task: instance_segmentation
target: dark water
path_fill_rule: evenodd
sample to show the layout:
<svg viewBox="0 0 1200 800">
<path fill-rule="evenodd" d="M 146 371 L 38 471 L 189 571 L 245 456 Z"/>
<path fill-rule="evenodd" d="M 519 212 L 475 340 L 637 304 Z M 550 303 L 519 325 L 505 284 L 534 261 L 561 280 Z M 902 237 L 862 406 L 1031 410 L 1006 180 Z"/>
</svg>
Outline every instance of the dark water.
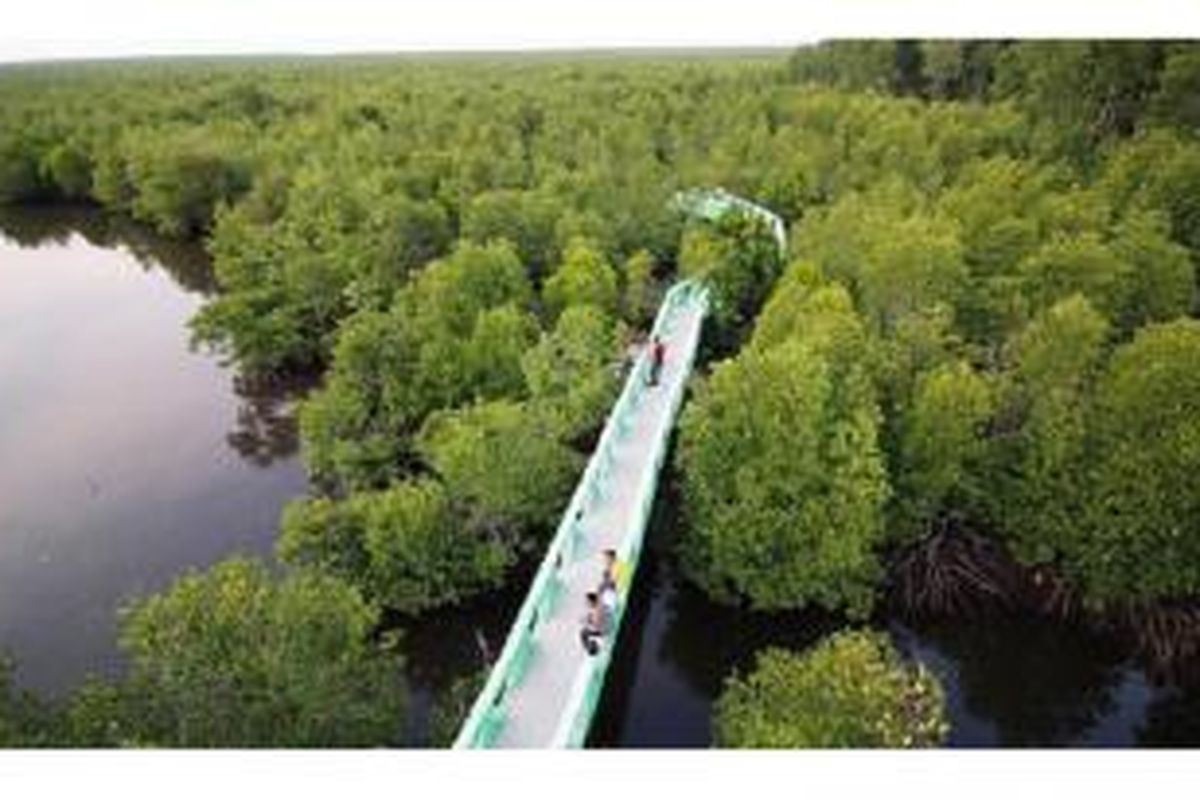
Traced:
<svg viewBox="0 0 1200 800">
<path fill-rule="evenodd" d="M 211 271 L 201 247 L 164 241 L 137 226 L 84 208 L 0 211 L 0 647 L 16 659 L 21 684 L 55 695 L 69 689 L 89 671 L 109 673 L 116 667 L 115 612 L 126 597 L 160 589 L 186 567 L 202 567 L 233 552 L 270 553 L 281 503 L 306 489 L 285 395 L 239 384 L 214 356 L 190 351 L 186 323 L 212 287 Z"/>
<path fill-rule="evenodd" d="M 140 227 L 87 210 L 0 211 L 0 591 L 0 647 L 16 656 L 20 682 L 53 694 L 69 689 L 89 670 L 110 672 L 117 667 L 114 612 L 125 597 L 159 589 L 183 569 L 203 566 L 234 552 L 269 553 L 281 504 L 306 490 L 285 394 L 241 385 L 213 357 L 189 351 L 186 322 L 213 284 L 201 249 L 160 240 Z M 877 620 L 904 653 L 925 663 L 946 687 L 953 746 L 1200 746 L 1200 687 L 1155 686 L 1120 642 L 1067 625 L 1016 619 L 913 628 L 894 619 Z M 708 747 L 711 707 L 728 673 L 752 668 L 755 653 L 768 644 L 802 650 L 845 623 L 836 617 L 812 613 L 757 615 L 715 606 L 681 580 L 669 551 L 679 528 L 678 499 L 668 482 L 656 505 L 634 595 L 590 739 L 595 747 Z M 401 626 L 413 699 L 407 728 L 414 743 L 424 739 L 434 695 L 483 664 L 479 641 L 498 652 L 527 582 L 516 580 L 510 589 L 447 612 L 394 621 Z"/>
<path fill-rule="evenodd" d="M 1113 638 L 1073 626 L 1036 619 L 1014 618 L 914 627 L 886 617 L 873 624 L 886 630 L 902 653 L 927 665 L 945 687 L 951 729 L 947 744 L 957 747 L 1067 746 L 1071 747 L 1200 746 L 1200 686 L 1154 685 L 1126 647 Z M 774 645 L 801 651 L 846 623 L 833 617 L 814 613 L 752 614 L 719 607 L 681 580 L 669 551 L 679 525 L 677 493 L 661 492 L 649 533 L 651 545 L 639 570 L 636 589 L 589 742 L 596 747 L 710 747 L 711 707 L 728 673 L 752 669 L 756 651 Z"/>
</svg>

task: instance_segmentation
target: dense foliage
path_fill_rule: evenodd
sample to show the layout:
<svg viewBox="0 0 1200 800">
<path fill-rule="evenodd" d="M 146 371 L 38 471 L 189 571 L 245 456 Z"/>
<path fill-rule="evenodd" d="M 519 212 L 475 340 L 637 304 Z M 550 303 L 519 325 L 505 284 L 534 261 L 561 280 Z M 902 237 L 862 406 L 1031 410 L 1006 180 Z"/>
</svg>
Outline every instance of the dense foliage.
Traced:
<svg viewBox="0 0 1200 800">
<path fill-rule="evenodd" d="M 394 484 L 389 489 L 358 493 L 341 502 L 322 498 L 292 501 L 284 510 L 278 547 L 279 557 L 288 564 L 320 568 L 347 578 L 386 606 L 413 613 L 460 599 L 476 591 L 498 585 L 511 558 L 505 545 L 476 526 L 469 526 L 455 510 L 441 485 L 431 481 Z"/>
<path fill-rule="evenodd" d="M 128 676 L 119 684 L 88 683 L 77 695 L 69 714 L 71 730 L 80 743 L 93 746 L 130 744 L 184 747 L 368 746 L 395 743 L 406 698 L 399 658 L 370 639 L 379 617 L 354 589 L 330 576 L 301 572 L 274 579 L 263 565 L 244 559 L 231 559 L 202 572 L 184 575 L 163 592 L 135 603 L 127 609 L 121 624 L 121 647 L 130 660 Z"/>
<path fill-rule="evenodd" d="M 1192 46 L 1143 43 L 836 42 L 796 51 L 787 73 L 800 83 L 881 92 L 804 96 L 778 126 L 804 154 L 790 161 L 779 143 L 772 156 L 780 169 L 755 195 L 790 220 L 793 264 L 753 323 L 752 339 L 732 359 L 715 365 L 683 420 L 680 456 L 691 523 L 680 548 L 687 573 L 720 599 L 771 608 L 817 602 L 864 611 L 886 549 L 930 536 L 982 531 L 997 537 L 1026 563 L 1056 566 L 1094 601 L 1180 597 L 1196 593 L 1180 555 L 1195 542 L 1187 490 L 1170 482 L 1187 476 L 1186 432 L 1158 417 L 1178 387 L 1128 413 L 1170 431 L 1162 449 L 1144 448 L 1142 461 L 1161 457 L 1163 478 L 1149 476 L 1148 462 L 1130 469 L 1121 492 L 1107 451 L 1117 443 L 1103 432 L 1110 387 L 1096 378 L 1124 342 L 1195 311 L 1197 247 L 1194 203 L 1199 145 L 1170 104 L 1200 92 Z M 860 390 L 834 392 L 827 434 L 850 454 L 832 461 L 820 439 L 803 435 L 814 413 L 799 385 L 815 385 L 807 362 L 770 351 L 789 340 L 827 339 L 857 316 L 866 338 L 827 357 L 831 374 L 858 373 Z M 684 236 L 680 264 L 728 294 L 729 280 L 695 266 L 716 261 L 704 230 Z M 845 489 L 864 509 L 858 525 L 814 525 L 812 508 L 833 519 L 848 506 L 836 489 Z M 1136 534 L 1117 505 L 1139 503 L 1147 526 Z M 885 94 L 989 101 L 970 104 L 883 98 Z M 859 436 L 836 434 L 838 414 L 859 424 Z M 761 292 L 772 280 L 761 274 L 748 282 Z M 865 512 L 887 499 L 883 521 Z M 1173 383 L 1169 376 L 1139 374 L 1140 381 Z M 887 479 L 872 466 L 882 449 Z M 860 483 L 838 480 L 843 467 Z M 833 146 L 841 159 L 823 159 Z"/>
<path fill-rule="evenodd" d="M 622 349 L 631 331 L 647 326 L 665 284 L 684 274 L 712 287 L 716 312 L 677 448 L 688 521 L 678 543 L 685 574 L 720 601 L 773 609 L 815 604 L 861 616 L 871 610 L 891 552 L 934 537 L 978 536 L 1071 580 L 1092 604 L 1173 600 L 1200 593 L 1197 470 L 1197 265 L 1200 261 L 1200 52 L 1192 42 L 827 42 L 775 57 L 202 60 L 12 67 L 0 71 L 0 202 L 89 199 L 176 236 L 204 236 L 219 287 L 192 323 L 195 336 L 255 376 L 318 370 L 324 379 L 299 412 L 304 455 L 315 493 L 286 509 L 277 552 L 293 572 L 282 578 L 193 577 L 129 618 L 126 639 L 152 727 L 119 729 L 120 742 L 278 741 L 264 726 L 283 711 L 260 698 L 280 689 L 257 673 L 236 678 L 258 691 L 239 720 L 188 720 L 169 697 L 203 698 L 210 685 L 175 678 L 174 658 L 209 669 L 211 614 L 186 627 L 187 601 L 229 581 L 265 586 L 262 597 L 309 597 L 313 582 L 328 579 L 350 641 L 365 641 L 370 615 L 356 598 L 417 614 L 501 585 L 514 564 L 543 545 L 619 386 Z M 718 185 L 765 205 L 788 223 L 788 253 L 753 216 L 686 222 L 671 201 L 679 189 Z M 79 725 L 127 707 L 125 689 L 97 683 L 79 695 Z M 360 725 L 334 720 L 304 741 L 381 741 L 369 714 Z M 227 640 L 241 669 L 279 641 L 250 634 L 267 609 Z M 0 735 L 28 740 L 30 706 L 5 699 Z M 158 651 L 158 630 L 180 638 L 178 651 Z M 297 645 L 319 665 L 328 641 Z"/>
<path fill-rule="evenodd" d="M 942 743 L 948 731 L 943 693 L 938 680 L 920 665 L 906 666 L 884 634 L 864 631 L 847 631 L 830 637 L 802 655 L 770 648 L 760 653 L 754 670 L 746 676 L 731 675 L 714 709 L 714 736 L 717 746 L 744 748 L 930 747 Z"/>
<path fill-rule="evenodd" d="M 1106 599 L 1196 596 L 1200 591 L 1200 483 L 1196 479 L 1200 465 L 1200 321 L 1182 320 L 1172 323 L 1148 326 L 1116 351 L 1096 387 L 1096 399 L 1088 417 L 1087 438 L 1077 467 L 1085 476 L 1078 523 L 1064 533 L 1063 548 L 1067 562 L 1093 596 Z"/>
<path fill-rule="evenodd" d="M 9 659 L 0 657 L 0 748 L 53 746 L 56 742 L 47 735 L 49 728 L 49 711 L 30 693 L 15 686 L 12 676 L 14 665 Z"/>
<path fill-rule="evenodd" d="M 869 611 L 881 568 L 873 549 L 883 536 L 882 506 L 887 494 L 886 475 L 877 442 L 878 412 L 871 378 L 860 362 L 865 339 L 848 297 L 838 289 L 814 290 L 804 284 L 802 265 L 785 279 L 787 287 L 800 286 L 801 291 L 777 295 L 763 313 L 753 341 L 739 356 L 716 366 L 682 417 L 679 461 L 683 471 L 690 523 L 680 547 L 686 572 L 715 596 L 730 602 L 744 595 L 756 609 L 797 607 L 813 601 L 831 609 L 846 605 L 859 616 Z"/>
</svg>

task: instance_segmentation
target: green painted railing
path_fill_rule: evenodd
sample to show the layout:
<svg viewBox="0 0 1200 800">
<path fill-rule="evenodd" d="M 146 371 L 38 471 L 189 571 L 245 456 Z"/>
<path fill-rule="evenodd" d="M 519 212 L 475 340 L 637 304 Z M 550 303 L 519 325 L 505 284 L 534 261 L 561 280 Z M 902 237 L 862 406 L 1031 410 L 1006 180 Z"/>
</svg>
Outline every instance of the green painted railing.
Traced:
<svg viewBox="0 0 1200 800">
<path fill-rule="evenodd" d="M 683 379 L 664 388 L 669 392 L 666 411 L 660 418 L 661 428 L 651 439 L 651 451 L 637 478 L 634 513 L 617 550 L 619 559 L 628 564 L 629 579 L 621 589 L 612 624 L 611 646 L 601 648 L 595 657 L 588 659 L 577 675 L 550 746 L 555 747 L 582 747 L 602 691 L 604 679 L 611 660 L 640 557 L 674 420 L 680 407 L 698 348 L 699 336 L 697 331 L 697 341 L 681 355 L 684 360 Z M 708 290 L 690 280 L 674 286 L 672 291 L 680 293 L 674 299 L 679 309 L 689 302 L 699 304 L 701 320 L 708 309 L 709 299 Z M 659 316 L 664 339 L 671 328 L 672 309 L 665 302 Z M 635 391 L 644 391 L 645 379 L 638 373 Z M 660 334 L 660 325 L 656 322 L 654 334 Z"/>
<path fill-rule="evenodd" d="M 733 210 L 737 210 L 759 217 L 767 223 L 779 247 L 781 255 L 785 255 L 787 248 L 785 225 L 779 216 L 765 207 L 719 188 L 712 189 L 693 189 L 677 193 L 672 201 L 675 207 L 688 214 L 710 220 L 716 220 Z"/>
<path fill-rule="evenodd" d="M 490 748 L 500 734 L 507 719 L 507 696 L 520 685 L 536 652 L 536 635 L 542 623 L 552 617 L 563 592 L 562 570 L 584 554 L 579 513 L 604 502 L 611 490 L 613 474 L 613 451 L 618 441 L 626 438 L 645 393 L 650 362 L 645 352 L 636 361 L 605 424 L 598 443 L 547 550 L 501 652 L 455 741 L 454 748 Z M 618 549 L 618 557 L 626 563 L 630 579 L 621 586 L 609 641 L 615 642 L 642 549 L 642 543 L 673 418 L 682 400 L 685 379 L 670 386 L 666 422 L 652 443 L 652 454 L 638 479 L 637 508 Z M 584 660 L 565 706 L 551 746 L 577 747 L 583 744 L 611 656 L 612 646 L 605 646 L 598 655 Z M 650 335 L 667 338 L 684 307 L 698 305 L 703 316 L 708 306 L 708 291 L 691 280 L 676 283 L 665 295 Z M 689 375 L 696 350 L 692 346 L 686 354 L 685 375 Z"/>
</svg>

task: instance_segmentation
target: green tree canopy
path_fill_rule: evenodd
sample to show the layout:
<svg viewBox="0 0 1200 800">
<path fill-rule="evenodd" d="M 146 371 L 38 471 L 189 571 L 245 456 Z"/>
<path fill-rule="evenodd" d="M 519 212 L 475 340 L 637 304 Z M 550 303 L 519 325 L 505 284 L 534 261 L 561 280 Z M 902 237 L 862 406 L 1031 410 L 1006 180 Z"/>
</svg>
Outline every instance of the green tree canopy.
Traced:
<svg viewBox="0 0 1200 800">
<path fill-rule="evenodd" d="M 1083 513 L 1063 538 L 1067 562 L 1091 596 L 1101 599 L 1133 598 L 1148 599 L 1193 595 L 1200 591 L 1200 483 L 1194 479 L 1200 467 L 1200 322 L 1191 319 L 1146 326 L 1127 344 L 1118 349 L 1098 383 L 1087 458 L 1091 474 Z"/>
<path fill-rule="evenodd" d="M 806 219 L 796 235 L 796 250 L 802 257 L 813 262 L 823 274 L 848 286 L 853 292 L 865 317 L 883 332 L 890 332 L 904 316 L 941 304 L 956 305 L 966 287 L 967 273 L 957 225 L 951 218 L 931 215 L 920 209 L 912 187 L 902 183 L 892 182 L 867 195 L 851 195 L 820 213 Z"/>
<path fill-rule="evenodd" d="M 1200 250 L 1200 143 L 1190 137 L 1171 130 L 1149 129 L 1117 146 L 1105 164 L 1100 184 L 1117 209 L 1137 207 L 1164 212 L 1169 219 L 1171 236 L 1175 241 L 1188 247 L 1195 259 Z"/>
<path fill-rule="evenodd" d="M 1188 250 L 1169 238 L 1169 223 L 1162 213 L 1146 211 L 1131 211 L 1116 227 L 1112 247 L 1118 258 L 1130 265 L 1128 288 L 1123 292 L 1125 305 L 1119 310 L 1118 321 L 1122 330 L 1131 331 L 1151 321 L 1168 321 L 1188 313 L 1193 306 L 1195 294 L 1195 273 Z"/>
<path fill-rule="evenodd" d="M 276 553 L 286 563 L 332 571 L 357 586 L 379 604 L 411 614 L 454 603 L 499 584 L 511 560 L 511 549 L 504 541 L 475 527 L 456 509 L 442 486 L 433 480 L 403 482 L 384 490 L 359 492 L 340 502 L 324 498 L 294 501 L 285 507 Z"/>
<path fill-rule="evenodd" d="M 636 327 L 648 326 L 651 322 L 657 307 L 654 276 L 655 262 L 653 255 L 644 249 L 636 252 L 625 261 L 621 272 L 622 282 L 621 303 L 622 315 Z"/>
<path fill-rule="evenodd" d="M 716 598 L 729 602 L 745 597 L 754 608 L 793 608 L 813 603 L 862 615 L 870 609 L 880 568 L 874 549 L 882 538 L 882 505 L 889 491 L 877 442 L 878 413 L 870 379 L 861 365 L 828 359 L 818 346 L 796 338 L 762 351 L 755 347 L 716 367 L 683 414 L 679 458 L 691 523 L 681 541 L 681 557 L 686 573 Z"/>
<path fill-rule="evenodd" d="M 232 559 L 177 579 L 166 591 L 132 603 L 122 617 L 120 643 L 130 662 L 128 676 L 106 703 L 94 685 L 86 696 L 88 712 L 107 711 L 114 718 L 86 720 L 86 727 L 104 732 L 116 743 L 131 741 L 172 747 L 277 747 L 332 746 L 355 747 L 391 744 L 397 740 L 406 696 L 399 658 L 371 639 L 379 617 L 354 589 L 334 577 L 304 571 L 275 579 L 261 563 L 243 559 Z M 83 709 L 76 709 L 76 724 L 84 725 Z"/>
<path fill-rule="evenodd" d="M 449 257 L 432 263 L 404 287 L 387 312 L 363 311 L 348 320 L 340 333 L 329 378 L 324 388 L 310 396 L 301 409 L 300 422 L 308 467 L 313 476 L 338 488 L 379 488 L 405 472 L 409 440 L 431 411 L 473 400 L 519 395 L 525 386 L 520 360 L 535 338 L 537 327 L 525 309 L 531 298 L 529 283 L 511 247 L 500 241 L 485 246 L 462 242 Z"/>
<path fill-rule="evenodd" d="M 581 459 L 556 439 L 554 425 L 542 417 L 532 405 L 500 400 L 476 404 L 459 410 L 438 412 L 428 419 L 418 439 L 418 449 L 447 486 L 449 493 L 469 508 L 478 527 L 513 531 L 549 529 L 569 496 Z"/>
<path fill-rule="evenodd" d="M 610 316 L 592 305 L 570 306 L 560 315 L 552 330 L 542 334 L 536 346 L 526 351 L 521 361 L 528 391 L 540 414 L 553 421 L 562 435 L 571 440 L 599 426 L 616 397 L 619 386 L 618 375 L 614 368 L 618 354 L 617 327 Z"/>
<path fill-rule="evenodd" d="M 940 513 L 969 503 L 969 498 L 987 490 L 979 481 L 978 463 L 984 451 L 983 426 L 993 411 L 993 393 L 986 380 L 963 361 L 940 365 L 918 378 L 912 406 L 902 421 L 901 460 L 896 481 L 897 534 L 906 538 L 918 538 L 928 532 L 930 525 Z"/>
<path fill-rule="evenodd" d="M 1132 265 L 1125 261 L 1095 233 L 1089 232 L 1077 237 L 1056 236 L 1023 261 L 1019 268 L 1025 284 L 1024 293 L 1032 309 L 1039 311 L 1076 293 L 1081 293 L 1099 310 L 1103 311 L 1111 320 L 1126 304 L 1128 287 L 1131 280 Z"/>
<path fill-rule="evenodd" d="M 233 129 L 211 127 L 207 129 L 189 127 L 181 130 L 168 128 L 139 130 L 126 145 L 127 170 L 135 192 L 131 210 L 134 216 L 151 222 L 163 233 L 171 235 L 189 234 L 204 229 L 210 224 L 217 205 L 233 201 L 251 187 L 251 170 L 243 150 L 246 139 Z"/>
<path fill-rule="evenodd" d="M 775 648 L 760 652 L 755 668 L 748 676 L 731 676 L 716 704 L 713 725 L 716 746 L 737 748 L 767 748 L 928 747 L 941 745 L 948 731 L 943 691 L 937 679 L 921 665 L 906 666 L 884 634 L 866 631 L 844 631 L 825 640 L 801 655 Z"/>
<path fill-rule="evenodd" d="M 556 226 L 561 210 L 552 197 L 535 192 L 507 189 L 495 189 L 477 194 L 466 204 L 463 212 L 462 235 L 466 238 L 481 244 L 497 239 L 505 239 L 513 243 L 522 262 L 528 265 L 531 276 L 542 276 L 557 259 Z"/>
<path fill-rule="evenodd" d="M 616 272 L 603 256 L 585 240 L 576 238 L 567 246 L 563 260 L 545 284 L 543 291 L 543 298 L 549 310 L 556 316 L 567 306 L 590 304 L 610 314 L 617 312 L 618 289 Z"/>
<path fill-rule="evenodd" d="M 14 665 L 8 658 L 0 656 L 0 748 L 16 748 L 56 745 L 51 732 L 51 718 L 48 710 L 31 693 L 16 686 L 13 679 Z"/>
<path fill-rule="evenodd" d="M 783 267 L 778 245 L 767 222 L 758 216 L 738 211 L 724 213 L 716 222 L 699 224 L 685 231 L 679 259 L 680 272 L 683 276 L 700 279 L 708 285 L 713 295 L 714 314 L 718 323 L 735 327 L 747 324 L 757 313 Z"/>
<path fill-rule="evenodd" d="M 992 443 L 991 498 L 994 515 L 1018 557 L 1028 562 L 1053 563 L 1064 541 L 1081 522 L 1073 511 L 1080 503 L 1086 465 L 1080 462 L 1086 433 L 1086 418 L 1095 377 L 1103 362 L 1105 340 L 1111 326 L 1081 294 L 1060 301 L 1036 317 L 1008 347 L 1009 369 L 1003 378 L 997 414 L 1000 434 Z"/>
<path fill-rule="evenodd" d="M 1200 127 L 1200 50 L 1191 44 L 1180 43 L 1169 47 L 1162 69 L 1158 77 L 1158 89 L 1151 101 L 1151 115 L 1156 122 L 1177 127 L 1186 130 L 1195 130 Z"/>
</svg>

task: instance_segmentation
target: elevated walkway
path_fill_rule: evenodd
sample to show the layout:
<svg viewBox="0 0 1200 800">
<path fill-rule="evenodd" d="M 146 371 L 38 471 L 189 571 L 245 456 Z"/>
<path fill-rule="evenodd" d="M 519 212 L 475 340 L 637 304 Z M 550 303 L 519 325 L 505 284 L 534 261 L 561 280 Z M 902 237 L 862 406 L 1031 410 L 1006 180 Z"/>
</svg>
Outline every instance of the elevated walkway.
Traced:
<svg viewBox="0 0 1200 800">
<path fill-rule="evenodd" d="M 502 650 L 455 743 L 456 748 L 489 747 L 579 747 L 583 743 L 598 700 L 635 573 L 667 443 L 700 339 L 701 325 L 708 308 L 708 291 L 686 280 L 669 289 L 651 332 L 666 344 L 666 356 L 658 386 L 647 386 L 650 365 L 649 352 L 643 352 L 635 362 Z M 598 588 L 604 569 L 603 550 L 615 549 L 630 578 L 619 587 L 617 612 L 599 653 L 592 657 L 585 652 L 578 636 L 586 611 L 585 594 Z"/>
<path fill-rule="evenodd" d="M 666 357 L 658 386 L 647 387 L 650 365 L 649 350 L 639 355 L 606 422 L 601 437 L 550 544 L 500 654 L 455 741 L 455 749 L 500 747 L 531 748 L 582 747 L 600 696 L 632 586 L 666 448 L 693 364 L 710 299 L 707 288 L 689 279 L 674 285 L 666 294 L 650 334 L 666 343 Z M 586 610 L 586 594 L 598 589 L 604 568 L 602 553 L 613 548 L 630 578 L 619 585 L 617 609 L 600 651 L 592 657 L 584 651 L 579 635 Z M 786 246 L 782 221 L 766 209 L 719 189 L 680 193 L 675 199 L 676 208 L 694 216 L 713 220 L 733 210 L 764 217 L 782 251 Z"/>
</svg>

